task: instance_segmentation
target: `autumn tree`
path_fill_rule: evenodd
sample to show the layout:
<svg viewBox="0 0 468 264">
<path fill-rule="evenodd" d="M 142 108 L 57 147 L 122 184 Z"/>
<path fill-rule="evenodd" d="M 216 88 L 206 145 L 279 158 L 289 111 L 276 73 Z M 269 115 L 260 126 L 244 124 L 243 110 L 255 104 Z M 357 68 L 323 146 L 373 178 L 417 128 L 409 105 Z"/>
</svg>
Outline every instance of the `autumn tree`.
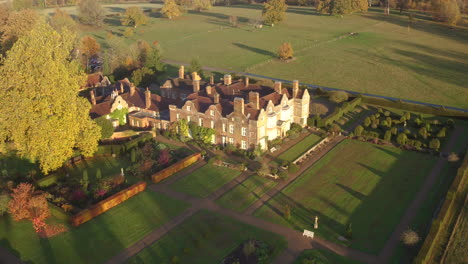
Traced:
<svg viewBox="0 0 468 264">
<path fill-rule="evenodd" d="M 90 104 L 86 99 L 78 96 L 78 91 L 87 78 L 80 68 L 78 63 L 69 57 L 74 47 L 75 36 L 70 32 L 58 33 L 41 18 L 31 31 L 19 39 L 7 54 L 0 69 L 0 97 L 3 103 L 0 109 L 0 144 L 6 141 L 13 142 L 19 155 L 39 162 L 42 170 L 46 175 L 49 171 L 59 168 L 73 153 L 76 148 L 87 157 L 92 156 L 97 149 L 97 142 L 100 137 L 100 129 L 89 117 Z"/>
<path fill-rule="evenodd" d="M 2 52 L 4 53 L 11 48 L 16 41 L 22 36 L 28 33 L 33 27 L 36 23 L 40 16 L 33 10 L 29 9 L 25 9 L 23 10 L 10 13 L 4 24 L 0 30 L 2 32 L 1 36 L 2 46 Z"/>
<path fill-rule="evenodd" d="M 50 18 L 49 22 L 50 24 L 56 31 L 61 32 L 65 29 L 74 31 L 76 27 L 76 23 L 74 19 L 64 10 L 57 8 L 53 16 Z"/>
<path fill-rule="evenodd" d="M 81 40 L 81 46 L 80 44 L 81 53 L 87 56 L 87 58 L 90 58 L 98 54 L 98 53 L 101 49 L 100 45 L 97 43 L 96 39 L 90 36 L 84 36 Z"/>
<path fill-rule="evenodd" d="M 203 10 L 208 10 L 212 7 L 211 0 L 193 0 L 192 3 L 192 8 L 197 11 L 200 12 Z"/>
<path fill-rule="evenodd" d="M 146 24 L 148 22 L 148 18 L 147 17 L 143 12 L 141 8 L 136 6 L 131 7 L 127 8 L 123 18 L 121 21 L 122 25 L 127 26 L 131 26 L 135 28 L 137 28 L 137 26 Z"/>
<path fill-rule="evenodd" d="M 290 43 L 286 42 L 281 44 L 278 50 L 278 57 L 282 60 L 287 60 L 292 58 L 293 56 L 293 51 L 292 46 Z"/>
<path fill-rule="evenodd" d="M 180 6 L 179 7 L 175 1 L 176 0 L 165 0 L 164 3 L 163 8 L 162 6 L 161 12 L 164 16 L 170 19 L 180 16 L 182 14 Z"/>
<path fill-rule="evenodd" d="M 263 7 L 262 14 L 263 19 L 266 24 L 274 25 L 276 23 L 283 21 L 285 18 L 285 13 L 287 9 L 288 6 L 286 5 L 285 0 L 269 0 L 265 2 Z"/>
<path fill-rule="evenodd" d="M 460 10 L 456 0 L 432 0 L 431 4 L 433 13 L 433 17 L 435 20 L 445 22 L 451 26 L 453 26 L 461 19 Z"/>
<path fill-rule="evenodd" d="M 139 40 L 137 43 L 138 52 L 139 52 L 138 56 L 138 60 L 140 64 L 141 65 L 145 65 L 149 56 L 150 53 L 151 55 L 152 49 L 151 45 L 147 42 L 143 40 Z"/>
<path fill-rule="evenodd" d="M 340 15 L 347 14 L 359 11 L 368 11 L 368 0 L 319 0 L 317 7 L 317 10 L 321 13 L 335 15 Z"/>
<path fill-rule="evenodd" d="M 78 15 L 79 19 L 83 24 L 95 26 L 100 26 L 103 24 L 104 16 L 105 12 L 101 5 L 99 0 L 80 0 L 78 7 Z"/>
</svg>

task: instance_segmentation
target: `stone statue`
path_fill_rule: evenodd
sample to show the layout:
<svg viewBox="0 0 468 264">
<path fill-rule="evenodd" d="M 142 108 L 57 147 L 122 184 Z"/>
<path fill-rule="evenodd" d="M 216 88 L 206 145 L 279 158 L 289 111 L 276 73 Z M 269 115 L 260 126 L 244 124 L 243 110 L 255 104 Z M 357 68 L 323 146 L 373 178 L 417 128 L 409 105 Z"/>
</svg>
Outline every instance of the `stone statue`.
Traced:
<svg viewBox="0 0 468 264">
<path fill-rule="evenodd" d="M 121 176 L 124 177 L 125 175 L 124 174 L 124 170 L 125 169 L 121 168 Z"/>
<path fill-rule="evenodd" d="M 315 221 L 314 228 L 317 229 L 318 229 L 318 216 L 315 216 Z"/>
</svg>

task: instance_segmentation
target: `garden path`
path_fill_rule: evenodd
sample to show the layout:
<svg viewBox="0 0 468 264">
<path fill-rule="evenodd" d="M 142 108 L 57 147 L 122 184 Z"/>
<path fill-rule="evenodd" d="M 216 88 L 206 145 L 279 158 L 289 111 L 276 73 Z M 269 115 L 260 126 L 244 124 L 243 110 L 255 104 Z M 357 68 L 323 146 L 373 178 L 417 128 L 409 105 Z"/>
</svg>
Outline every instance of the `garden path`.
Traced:
<svg viewBox="0 0 468 264">
<path fill-rule="evenodd" d="M 446 158 L 440 157 L 435 164 L 430 173 L 425 180 L 425 181 L 408 208 L 406 210 L 404 215 L 381 251 L 378 256 L 378 263 L 387 263 L 390 259 L 395 249 L 400 242 L 401 235 L 410 225 L 413 220 L 416 216 L 419 209 L 426 199 L 429 193 L 432 189 L 445 164 L 448 162 Z M 450 152 L 454 147 L 457 142 L 458 137 L 462 135 L 464 128 L 459 126 L 455 128 L 450 139 L 441 152 Z"/>
<path fill-rule="evenodd" d="M 2 247 L 0 247 L 0 264 L 23 264 L 23 263 L 19 258 L 14 255 L 8 250 Z"/>
</svg>

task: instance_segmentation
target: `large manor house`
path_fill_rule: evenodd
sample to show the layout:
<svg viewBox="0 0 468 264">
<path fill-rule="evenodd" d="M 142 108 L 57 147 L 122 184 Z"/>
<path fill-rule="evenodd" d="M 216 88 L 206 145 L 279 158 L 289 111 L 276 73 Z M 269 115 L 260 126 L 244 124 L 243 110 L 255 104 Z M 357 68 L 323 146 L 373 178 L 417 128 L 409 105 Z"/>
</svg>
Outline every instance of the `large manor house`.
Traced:
<svg viewBox="0 0 468 264">
<path fill-rule="evenodd" d="M 168 78 L 160 88 L 160 95 L 153 94 L 149 90 L 136 87 L 126 79 L 119 81 L 108 88 L 100 88 L 91 89 L 90 100 L 93 105 L 90 114 L 93 119 L 104 115 L 111 120 L 111 113 L 117 110 L 128 109 L 128 114 L 125 120 L 131 127 L 146 128 L 150 127 L 161 130 L 168 129 L 173 123 L 183 119 L 201 126 L 215 129 L 215 134 L 212 140 L 212 144 L 232 144 L 243 149 L 248 149 L 260 145 L 263 150 L 267 147 L 267 141 L 283 137 L 290 128 L 292 123 L 296 123 L 302 126 L 306 126 L 309 109 L 310 97 L 307 89 L 300 89 L 298 80 L 293 81 L 292 88 L 282 87 L 282 82 L 275 82 L 274 87 L 250 83 L 248 77 L 233 81 L 231 75 L 225 75 L 221 82 L 215 83 L 213 75 L 209 81 L 203 81 L 196 72 L 186 75 L 184 71 L 184 66 L 180 66 L 178 78 Z M 119 124 L 119 120 L 112 120 L 115 127 Z M 97 92 L 101 92 L 100 96 L 96 96 Z M 99 80 L 95 83 L 100 84 Z"/>
</svg>

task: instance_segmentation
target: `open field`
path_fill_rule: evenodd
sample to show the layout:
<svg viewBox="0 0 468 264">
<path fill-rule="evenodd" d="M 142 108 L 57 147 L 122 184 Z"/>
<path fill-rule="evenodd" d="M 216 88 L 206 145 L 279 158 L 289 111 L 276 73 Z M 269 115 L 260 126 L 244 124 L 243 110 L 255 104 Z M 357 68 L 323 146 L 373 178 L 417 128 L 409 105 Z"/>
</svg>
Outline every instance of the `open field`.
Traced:
<svg viewBox="0 0 468 264">
<path fill-rule="evenodd" d="M 256 175 L 253 175 L 230 191 L 225 194 L 217 200 L 217 203 L 222 206 L 233 210 L 238 212 L 242 212 L 246 209 L 252 204 L 260 197 L 271 189 L 279 183 L 277 181 Z"/>
<path fill-rule="evenodd" d="M 307 250 L 303 251 L 299 257 L 298 257 L 294 263 L 295 264 L 306 264 L 310 263 L 317 264 L 359 264 L 360 262 L 355 261 L 339 255 L 333 253 L 329 251 L 317 249 L 312 249 L 314 250 Z M 311 262 L 306 262 L 309 261 Z"/>
<path fill-rule="evenodd" d="M 166 59 L 188 62 L 196 56 L 206 66 L 242 71 L 291 80 L 297 79 L 302 82 L 325 86 L 459 107 L 468 108 L 467 86 L 468 80 L 465 70 L 468 66 L 468 55 L 466 48 L 468 41 L 468 28 L 461 26 L 451 29 L 444 25 L 432 22 L 428 15 L 417 13 L 415 17 L 415 23 L 408 29 L 408 19 L 405 13 L 399 15 L 395 13 L 388 17 L 384 16 L 382 9 L 372 8 L 368 13 L 358 13 L 341 17 L 320 15 L 313 8 L 292 6 L 288 9 L 286 21 L 273 27 L 265 26 L 261 29 L 254 29 L 249 21 L 261 19 L 261 5 L 235 6 L 215 7 L 208 11 L 199 13 L 191 11 L 178 18 L 172 20 L 161 18 L 159 13 L 152 13 L 148 24 L 137 28 L 134 36 L 123 41 L 129 44 L 139 39 L 143 39 L 149 42 L 158 41 Z M 114 35 L 121 36 L 125 28 L 121 26 L 118 17 L 106 18 L 106 25 L 99 29 L 85 28 L 83 34 L 93 35 L 104 47 L 108 47 L 107 32 L 112 31 Z M 295 60 L 288 63 L 279 62 L 275 57 L 279 45 L 285 41 L 290 42 L 295 50 Z M 240 24 L 237 28 L 229 26 L 229 16 L 238 16 Z M 119 5 L 105 7 L 108 12 L 122 12 L 125 6 Z M 142 4 L 147 8 L 161 6 L 157 4 Z M 359 33 L 350 37 L 349 32 Z"/>
<path fill-rule="evenodd" d="M 233 179 L 240 174 L 240 171 L 233 170 L 223 167 L 207 164 L 185 177 L 170 185 L 170 189 L 171 188 L 177 191 L 189 194 L 194 196 L 203 198 L 206 197 L 219 188 Z"/>
<path fill-rule="evenodd" d="M 300 142 L 289 149 L 283 153 L 278 157 L 279 159 L 288 161 L 292 162 L 308 150 L 319 142 L 322 138 L 315 134 L 311 134 L 305 138 Z"/>
<path fill-rule="evenodd" d="M 345 234 L 346 226 L 351 222 L 353 239 L 349 243 L 351 247 L 374 254 L 380 250 L 402 216 L 408 204 L 418 190 L 423 180 L 429 173 L 437 158 L 426 154 L 404 151 L 396 148 L 379 146 L 367 143 L 351 140 L 346 140 L 341 143 L 282 191 L 275 196 L 265 205 L 254 213 L 258 217 L 299 230 L 312 229 L 315 215 L 319 217 L 319 224 L 318 235 L 331 241 L 340 242 L 337 238 Z M 283 217 L 284 207 L 287 203 L 291 206 L 291 219 L 287 220 Z"/>
<path fill-rule="evenodd" d="M 9 215 L 0 217 L 0 245 L 8 249 L 19 257 L 25 262 L 38 264 L 67 263 L 71 264 L 86 263 L 102 263 L 132 244 L 138 241 L 154 229 L 162 225 L 178 214 L 186 207 L 185 203 L 174 199 L 148 190 L 143 192 L 90 221 L 76 228 L 70 227 L 70 231 L 48 239 L 40 239 L 35 233 L 30 221 L 15 222 Z M 48 222 L 67 224 L 53 218 Z"/>
<path fill-rule="evenodd" d="M 218 263 L 242 243 L 251 238 L 268 243 L 273 249 L 271 260 L 285 248 L 287 243 L 283 237 L 259 229 L 246 224 L 244 224 L 223 216 L 203 210 L 199 212 L 171 231 L 161 239 L 149 246 L 127 261 L 127 263 L 170 263 L 175 256 L 179 259 L 179 263 L 190 263 L 195 264 Z"/>
</svg>

